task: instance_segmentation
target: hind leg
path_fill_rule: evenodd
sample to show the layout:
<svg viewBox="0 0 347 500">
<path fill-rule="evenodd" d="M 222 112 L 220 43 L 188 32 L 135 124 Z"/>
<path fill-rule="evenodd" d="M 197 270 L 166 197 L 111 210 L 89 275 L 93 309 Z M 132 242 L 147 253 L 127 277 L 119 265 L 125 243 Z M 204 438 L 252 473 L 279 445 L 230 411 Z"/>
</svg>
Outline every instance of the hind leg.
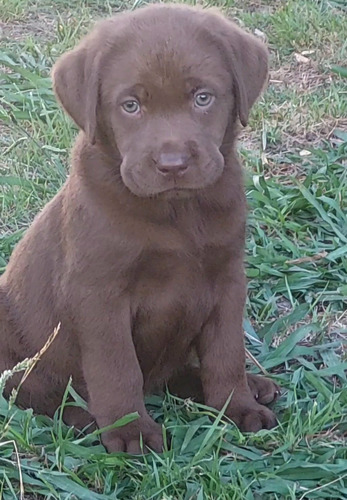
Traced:
<svg viewBox="0 0 347 500">
<path fill-rule="evenodd" d="M 25 408 L 32 408 L 35 413 L 53 417 L 55 412 L 61 404 L 62 400 L 68 381 L 68 377 L 64 380 L 53 375 L 50 361 L 46 362 L 42 359 L 21 385 L 18 392 L 15 403 L 19 406 Z M 21 355 L 17 352 L 18 342 L 7 320 L 8 316 L 7 297 L 4 290 L 0 284 L 0 374 L 6 370 L 10 370 L 23 359 L 27 352 Z M 63 419 L 66 424 L 81 429 L 91 425 L 94 420 L 88 412 L 79 407 L 67 406 L 64 408 Z M 24 375 L 24 370 L 13 375 L 7 382 L 5 386 L 4 393 L 5 397 L 9 398 L 12 390 L 18 388 Z M 88 396 L 83 381 L 77 377 L 78 383 L 74 386 L 84 399 Z M 11 338 L 15 349 L 11 349 L 9 343 Z"/>
<path fill-rule="evenodd" d="M 64 410 L 63 416 L 63 420 L 68 426 L 72 426 L 79 430 L 83 430 L 86 428 L 86 433 L 93 432 L 96 428 L 96 424 L 94 419 L 91 414 L 80 407 L 71 406 L 67 406 Z"/>
<path fill-rule="evenodd" d="M 63 395 L 63 391 L 58 389 L 52 382 L 47 374 L 43 374 L 35 369 L 28 375 L 26 380 L 22 382 L 24 372 L 15 373 L 8 381 L 5 388 L 5 396 L 8 397 L 13 390 L 18 390 L 15 402 L 17 405 L 23 408 L 32 408 L 35 413 L 45 415 L 52 417 L 60 403 Z"/>
<path fill-rule="evenodd" d="M 203 390 L 200 375 L 200 371 L 198 367 L 193 367 L 188 365 L 169 380 L 168 387 L 170 392 L 183 399 L 190 398 L 197 402 L 202 403 L 204 399 L 203 396 Z M 280 387 L 268 378 L 259 375 L 255 375 L 247 373 L 247 378 L 248 384 L 254 397 L 260 404 L 267 405 L 276 400 L 280 393 Z"/>
<path fill-rule="evenodd" d="M 52 418 L 54 414 L 61 404 L 64 393 L 68 380 L 59 383 L 46 374 L 34 369 L 20 387 L 17 396 L 15 403 L 22 408 L 32 408 L 36 414 L 46 415 Z M 90 425 L 94 422 L 92 416 L 86 411 L 79 407 L 71 406 L 65 406 L 63 414 L 63 420 L 67 425 L 76 427 L 81 430 Z M 7 383 L 5 389 L 5 397 L 9 397 L 13 389 L 16 389 L 19 385 L 23 376 L 23 372 L 15 374 Z"/>
</svg>

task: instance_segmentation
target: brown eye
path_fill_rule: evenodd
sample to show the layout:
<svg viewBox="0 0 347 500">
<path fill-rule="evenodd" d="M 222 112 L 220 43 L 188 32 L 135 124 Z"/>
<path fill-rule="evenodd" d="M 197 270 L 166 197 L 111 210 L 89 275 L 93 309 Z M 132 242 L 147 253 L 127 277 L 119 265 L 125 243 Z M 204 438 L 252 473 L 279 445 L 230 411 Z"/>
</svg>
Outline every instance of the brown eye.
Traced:
<svg viewBox="0 0 347 500">
<path fill-rule="evenodd" d="M 194 100 L 195 98 L 195 105 L 198 107 L 205 107 L 212 103 L 213 97 L 213 95 L 209 93 L 205 92 L 201 92 L 203 93 L 196 94 Z"/>
<path fill-rule="evenodd" d="M 123 107 L 124 111 L 130 114 L 134 114 L 140 111 L 140 104 L 135 100 L 127 100 L 129 101 L 125 101 L 122 105 L 122 109 Z"/>
</svg>

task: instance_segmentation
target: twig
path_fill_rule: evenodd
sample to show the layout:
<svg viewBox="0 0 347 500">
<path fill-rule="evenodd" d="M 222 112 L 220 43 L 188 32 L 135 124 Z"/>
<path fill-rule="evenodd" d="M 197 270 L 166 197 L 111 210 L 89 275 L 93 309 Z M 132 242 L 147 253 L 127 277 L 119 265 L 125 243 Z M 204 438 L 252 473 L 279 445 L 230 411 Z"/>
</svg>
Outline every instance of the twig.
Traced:
<svg viewBox="0 0 347 500">
<path fill-rule="evenodd" d="M 311 262 L 320 260 L 326 257 L 329 254 L 325 251 L 323 251 L 321 252 L 316 254 L 312 256 L 308 256 L 292 260 L 289 260 L 284 263 L 288 264 L 298 264 L 307 262 Z"/>
<path fill-rule="evenodd" d="M 263 367 L 257 360 L 250 352 L 247 348 L 245 348 L 246 356 L 247 358 L 253 362 L 264 375 L 269 375 L 269 374 L 265 368 L 263 368 Z"/>
</svg>

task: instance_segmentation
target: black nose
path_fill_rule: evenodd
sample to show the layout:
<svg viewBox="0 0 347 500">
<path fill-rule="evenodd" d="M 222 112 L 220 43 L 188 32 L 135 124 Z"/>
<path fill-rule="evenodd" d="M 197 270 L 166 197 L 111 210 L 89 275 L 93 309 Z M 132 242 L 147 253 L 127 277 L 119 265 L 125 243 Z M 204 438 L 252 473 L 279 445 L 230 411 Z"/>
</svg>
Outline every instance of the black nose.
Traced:
<svg viewBox="0 0 347 500">
<path fill-rule="evenodd" d="M 183 153 L 160 153 L 156 167 L 159 172 L 164 175 L 173 175 L 175 176 L 184 174 L 188 167 L 188 161 L 189 159 L 187 155 Z"/>
</svg>

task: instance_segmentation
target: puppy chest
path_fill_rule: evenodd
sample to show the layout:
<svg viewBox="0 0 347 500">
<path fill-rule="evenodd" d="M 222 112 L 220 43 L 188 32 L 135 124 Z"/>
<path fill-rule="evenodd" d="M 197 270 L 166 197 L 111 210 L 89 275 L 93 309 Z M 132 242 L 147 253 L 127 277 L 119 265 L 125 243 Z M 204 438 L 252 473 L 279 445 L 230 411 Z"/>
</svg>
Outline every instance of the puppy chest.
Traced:
<svg viewBox="0 0 347 500">
<path fill-rule="evenodd" d="M 154 386 L 162 381 L 169 379 L 173 372 L 185 363 L 190 351 L 206 320 L 210 309 L 210 302 L 203 297 L 199 298 L 182 293 L 175 296 L 172 291 L 163 290 L 159 295 L 152 294 L 140 304 L 133 318 L 132 327 L 132 335 L 137 355 L 144 377 L 145 384 L 147 388 Z"/>
<path fill-rule="evenodd" d="M 181 266 L 177 266 L 175 276 L 169 273 L 155 274 L 136 283 L 135 290 L 132 301 L 133 320 L 135 330 L 140 330 L 150 336 L 150 331 L 173 330 L 182 330 L 189 328 L 196 330 L 201 328 L 202 323 L 206 320 L 206 316 L 213 305 L 213 297 L 212 290 L 202 275 L 198 276 Z"/>
<path fill-rule="evenodd" d="M 211 311 L 214 303 L 212 289 L 200 264 L 195 261 L 170 259 L 159 259 L 151 265 L 152 271 L 142 269 L 133 285 L 132 306 L 133 315 L 132 322 L 132 332 L 138 358 L 145 378 L 150 372 L 154 378 L 164 378 L 182 362 L 188 354 L 190 346 L 201 330 Z"/>
<path fill-rule="evenodd" d="M 200 317 L 200 310 L 205 310 L 212 298 L 212 291 L 213 287 L 203 259 L 198 253 L 192 254 L 177 254 L 173 252 L 152 252 L 142 256 L 129 275 L 128 289 L 132 298 L 133 311 L 140 313 L 145 312 L 144 319 L 150 320 L 154 323 L 161 323 L 169 318 L 173 321 L 187 316 Z"/>
</svg>

